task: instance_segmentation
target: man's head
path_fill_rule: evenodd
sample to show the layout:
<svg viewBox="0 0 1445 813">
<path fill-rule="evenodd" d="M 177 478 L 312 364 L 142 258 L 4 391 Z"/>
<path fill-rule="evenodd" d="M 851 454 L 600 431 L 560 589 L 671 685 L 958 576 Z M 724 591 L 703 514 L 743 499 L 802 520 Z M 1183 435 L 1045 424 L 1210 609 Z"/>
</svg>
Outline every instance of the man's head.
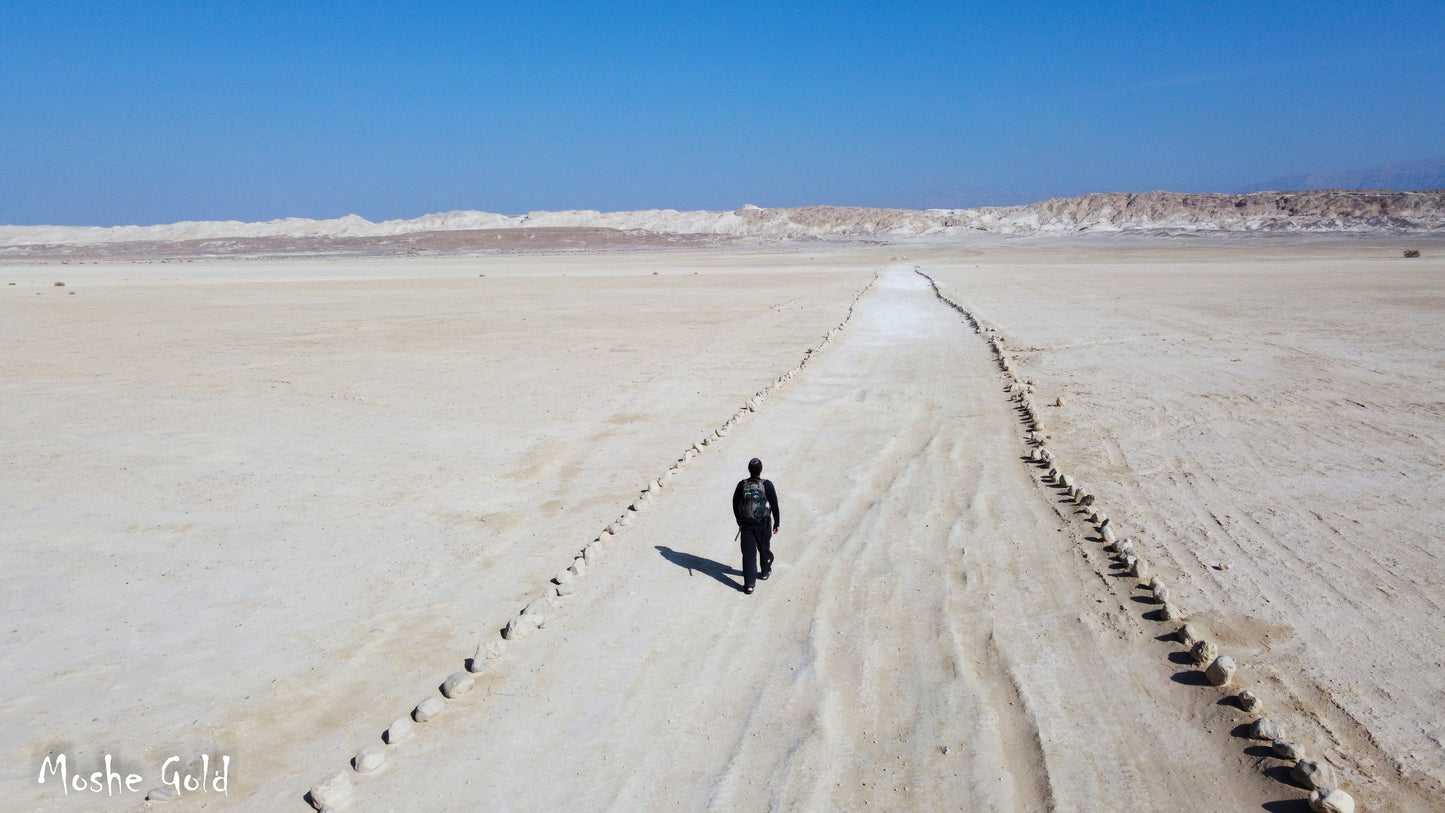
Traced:
<svg viewBox="0 0 1445 813">
<path fill-rule="evenodd" d="M 762 468 L 762 462 L 757 458 L 752 458 L 748 464 L 748 470 L 751 477 L 757 477 L 760 475 Z"/>
</svg>

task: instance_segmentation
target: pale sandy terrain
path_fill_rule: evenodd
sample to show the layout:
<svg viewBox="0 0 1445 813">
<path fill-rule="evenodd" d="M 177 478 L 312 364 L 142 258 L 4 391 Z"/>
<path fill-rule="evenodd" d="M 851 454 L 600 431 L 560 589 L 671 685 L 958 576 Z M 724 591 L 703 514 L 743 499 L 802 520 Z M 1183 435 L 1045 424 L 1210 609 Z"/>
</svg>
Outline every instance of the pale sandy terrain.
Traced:
<svg viewBox="0 0 1445 813">
<path fill-rule="evenodd" d="M 340 771 L 355 785 L 350 810 L 714 809 L 1300 810 L 1305 793 L 1237 729 L 1252 719 L 1199 677 L 1133 580 L 1118 576 L 1084 518 L 1024 462 L 1023 430 L 986 343 L 913 269 L 1002 332 L 1021 373 L 1065 406 L 1045 410 L 1050 445 L 1156 564 L 1185 612 L 1241 664 L 1241 677 L 1312 756 L 1328 759 L 1366 810 L 1432 810 L 1444 805 L 1440 654 L 1441 407 L 1443 266 L 1428 241 L 1425 259 L 1402 261 L 1394 245 L 1049 241 L 971 244 L 489 258 L 0 267 L 0 481 L 5 547 L 0 694 L 4 798 L 18 810 L 140 810 L 166 756 L 231 755 L 228 795 L 188 793 L 165 810 L 306 810 L 306 789 Z M 500 630 L 690 446 L 730 420 L 750 395 L 798 371 L 667 482 L 529 637 L 511 642 L 465 694 L 363 776 L 346 765 Z M 784 517 L 775 576 L 745 597 L 727 498 L 754 454 L 779 486 Z M 35 782 L 46 753 L 65 753 L 88 774 L 104 752 L 146 777 L 141 793 L 109 797 Z"/>
<path fill-rule="evenodd" d="M 1335 240 L 1322 243 L 1241 242 L 1229 248 L 1093 243 L 992 251 L 983 258 L 942 258 L 928 265 L 943 290 L 1003 333 L 1021 374 L 1037 382 L 1042 403 L 1062 396 L 1064 406 L 1043 410 L 1058 453 L 1099 495 L 1166 576 L 1190 617 L 1233 652 L 1289 731 L 1355 779 L 1371 809 L 1441 809 L 1445 803 L 1445 661 L 1434 642 L 1445 630 L 1445 560 L 1438 544 L 1445 527 L 1445 396 L 1445 263 L 1437 246 L 1422 259 L 1404 259 L 1396 242 Z"/>
</svg>

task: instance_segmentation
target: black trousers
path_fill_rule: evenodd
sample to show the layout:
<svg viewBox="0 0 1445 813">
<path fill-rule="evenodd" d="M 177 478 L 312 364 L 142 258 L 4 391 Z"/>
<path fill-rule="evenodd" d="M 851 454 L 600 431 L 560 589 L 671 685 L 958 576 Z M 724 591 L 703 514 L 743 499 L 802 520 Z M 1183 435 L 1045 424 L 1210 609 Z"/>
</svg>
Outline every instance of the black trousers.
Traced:
<svg viewBox="0 0 1445 813">
<path fill-rule="evenodd" d="M 759 561 L 761 557 L 761 568 L 763 572 L 771 572 L 774 557 L 770 549 L 771 525 L 765 524 L 740 526 L 740 538 L 743 561 L 744 588 L 754 588 L 757 578 Z"/>
</svg>

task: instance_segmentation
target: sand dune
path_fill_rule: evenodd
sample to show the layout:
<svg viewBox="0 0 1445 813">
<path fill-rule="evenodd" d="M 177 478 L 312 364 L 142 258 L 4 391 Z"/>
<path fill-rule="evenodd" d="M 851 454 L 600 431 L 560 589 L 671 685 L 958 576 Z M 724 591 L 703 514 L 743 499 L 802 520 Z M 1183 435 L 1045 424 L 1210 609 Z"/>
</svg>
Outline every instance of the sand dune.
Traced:
<svg viewBox="0 0 1445 813">
<path fill-rule="evenodd" d="M 547 256 L 70 266 L 59 289 L 53 264 L 0 265 L 1 416 L 9 446 L 0 466 L 8 544 L 1 707 L 4 796 L 19 810 L 142 810 L 168 755 L 197 771 L 202 757 L 232 757 L 227 793 L 186 792 L 166 810 L 305 810 L 310 788 L 340 774 L 351 795 L 342 810 L 733 809 L 1276 810 L 1304 804 L 1285 762 L 1243 730 L 1263 713 L 1313 758 L 1327 762 L 1364 809 L 1433 810 L 1445 803 L 1440 664 L 1431 646 L 1445 582 L 1432 546 L 1440 528 L 1439 243 L 1417 236 L 1423 259 L 1403 260 L 1396 241 L 1060 239 L 613 253 Z M 780 487 L 784 513 L 776 576 L 744 597 L 726 496 L 753 454 Z M 1229 687 L 1209 686 L 1142 578 L 1129 578 L 1051 467 L 1075 478 L 1170 590 L 1169 603 L 1240 668 Z M 43 760 L 60 752 L 88 774 L 107 753 L 146 779 L 140 793 L 111 796 L 35 782 Z M 473 688 L 392 746 L 381 735 L 477 657 Z M 1025 380 L 1045 443 L 1032 442 L 1015 383 Z M 1258 693 L 1263 712 L 1239 708 L 1238 690 Z"/>
</svg>

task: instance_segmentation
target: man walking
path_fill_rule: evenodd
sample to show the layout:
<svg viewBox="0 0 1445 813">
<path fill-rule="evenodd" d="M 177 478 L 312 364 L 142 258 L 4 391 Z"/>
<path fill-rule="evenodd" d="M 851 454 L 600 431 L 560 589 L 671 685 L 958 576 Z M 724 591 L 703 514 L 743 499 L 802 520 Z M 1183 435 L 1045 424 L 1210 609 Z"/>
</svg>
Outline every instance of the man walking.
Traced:
<svg viewBox="0 0 1445 813">
<path fill-rule="evenodd" d="M 732 501 L 735 518 L 739 526 L 744 576 L 744 592 L 750 594 L 754 592 L 756 579 L 769 579 L 774 557 L 770 549 L 771 536 L 779 531 L 780 523 L 780 510 L 773 482 L 761 478 L 762 462 L 754 457 L 748 464 L 749 477 L 737 483 Z M 757 571 L 761 557 L 761 574 Z"/>
</svg>

